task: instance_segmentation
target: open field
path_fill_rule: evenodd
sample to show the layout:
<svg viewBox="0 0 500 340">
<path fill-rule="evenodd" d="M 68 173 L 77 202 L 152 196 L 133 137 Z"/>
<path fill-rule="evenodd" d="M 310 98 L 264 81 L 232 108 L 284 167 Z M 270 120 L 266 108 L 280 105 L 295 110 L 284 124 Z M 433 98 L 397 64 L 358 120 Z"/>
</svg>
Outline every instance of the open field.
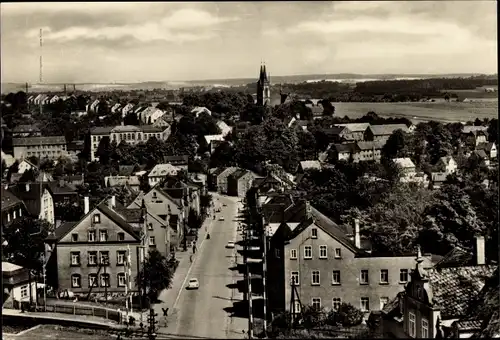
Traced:
<svg viewBox="0 0 500 340">
<path fill-rule="evenodd" d="M 335 115 L 342 117 L 347 116 L 351 118 L 357 118 L 361 117 L 372 110 L 380 116 L 389 117 L 404 117 L 416 121 L 434 120 L 445 122 L 456 122 L 474 120 L 478 118 L 482 119 L 487 118 L 492 119 L 498 117 L 498 101 L 478 101 L 469 103 L 457 102 L 418 102 L 396 103 L 378 103 L 360 102 L 356 103 L 350 102 L 334 103 L 335 109 Z"/>
<path fill-rule="evenodd" d="M 20 336 L 4 336 L 3 339 L 10 340 L 20 339 L 29 340 L 42 340 L 46 339 L 57 340 L 64 340 L 68 339 L 81 340 L 103 340 L 116 338 L 106 331 L 83 329 L 77 329 L 73 327 L 64 327 L 53 325 L 42 325 Z"/>
</svg>

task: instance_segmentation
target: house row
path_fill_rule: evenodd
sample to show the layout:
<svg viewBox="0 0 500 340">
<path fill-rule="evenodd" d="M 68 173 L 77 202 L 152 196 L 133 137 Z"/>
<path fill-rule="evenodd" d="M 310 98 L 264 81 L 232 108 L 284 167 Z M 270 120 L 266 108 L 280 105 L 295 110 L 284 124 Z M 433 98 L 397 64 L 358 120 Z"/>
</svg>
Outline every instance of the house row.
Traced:
<svg viewBox="0 0 500 340">
<path fill-rule="evenodd" d="M 222 194 L 226 194 L 232 196 L 245 197 L 246 193 L 252 186 L 255 179 L 259 178 L 258 175 L 249 170 L 243 169 L 236 167 L 230 167 L 226 168 L 215 168 L 209 170 L 209 178 L 210 186 L 218 192 Z"/>
<path fill-rule="evenodd" d="M 326 162 L 329 158 L 338 161 L 358 162 L 367 161 L 372 161 L 379 162 L 381 158 L 381 153 L 384 143 L 379 141 L 371 141 L 367 142 L 361 141 L 355 142 L 330 144 L 325 152 L 319 155 L 319 160 L 322 162 Z"/>
<path fill-rule="evenodd" d="M 145 142 L 149 139 L 154 137 L 160 140 L 167 140 L 171 133 L 171 127 L 161 128 L 148 125 L 137 126 L 127 125 L 119 125 L 121 126 L 109 127 L 96 127 L 90 130 L 91 142 L 91 162 L 98 159 L 95 154 L 101 140 L 105 137 L 109 138 L 111 143 L 113 141 L 118 144 L 123 141 L 133 145 L 143 142 Z"/>
<path fill-rule="evenodd" d="M 223 121 L 219 119 L 216 123 L 217 125 L 221 131 L 221 133 L 216 135 L 205 135 L 204 137 L 205 141 L 209 148 L 211 154 L 212 154 L 217 147 L 218 146 L 225 141 L 225 137 L 230 133 L 232 132 L 232 127 L 228 125 Z"/>
<path fill-rule="evenodd" d="M 20 160 L 34 156 L 40 159 L 47 158 L 55 160 L 59 158 L 67 155 L 67 144 L 65 136 L 49 136 L 45 137 L 41 136 L 35 137 L 16 137 L 12 139 L 14 158 Z"/>
<path fill-rule="evenodd" d="M 140 264 L 145 258 L 149 250 L 155 249 L 168 258 L 185 245 L 185 241 L 189 231 L 187 220 L 191 209 L 200 214 L 200 185 L 189 180 L 185 182 L 171 176 L 147 192 L 140 192 L 129 204 L 124 204 L 112 196 L 91 207 L 89 197 L 84 198 L 84 216 L 77 221 L 61 224 L 47 239 L 49 262 L 48 268 L 53 286 L 60 290 L 69 290 L 78 295 L 93 294 L 100 297 L 106 290 L 116 295 L 124 295 L 130 280 L 132 289 L 127 289 L 135 294 L 138 288 L 134 282 Z"/>
</svg>

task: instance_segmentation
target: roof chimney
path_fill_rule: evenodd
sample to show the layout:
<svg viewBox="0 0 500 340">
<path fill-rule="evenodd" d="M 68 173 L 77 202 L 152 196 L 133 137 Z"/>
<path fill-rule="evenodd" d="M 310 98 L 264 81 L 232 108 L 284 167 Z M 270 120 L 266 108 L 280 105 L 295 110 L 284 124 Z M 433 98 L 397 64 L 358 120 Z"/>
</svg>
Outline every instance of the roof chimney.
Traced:
<svg viewBox="0 0 500 340">
<path fill-rule="evenodd" d="M 479 265 L 484 265 L 486 264 L 485 255 L 485 240 L 484 236 L 476 236 L 476 264 Z"/>
<path fill-rule="evenodd" d="M 85 198 L 84 196 L 84 214 L 87 214 L 88 213 L 90 209 L 89 198 L 87 195 Z"/>
<path fill-rule="evenodd" d="M 360 226 L 359 219 L 355 218 L 357 219 L 354 219 L 354 240 L 356 248 L 360 249 L 361 247 L 360 230 Z"/>
<path fill-rule="evenodd" d="M 26 192 L 29 192 L 30 190 L 30 185 L 31 184 L 27 183 L 25 185 Z"/>
</svg>

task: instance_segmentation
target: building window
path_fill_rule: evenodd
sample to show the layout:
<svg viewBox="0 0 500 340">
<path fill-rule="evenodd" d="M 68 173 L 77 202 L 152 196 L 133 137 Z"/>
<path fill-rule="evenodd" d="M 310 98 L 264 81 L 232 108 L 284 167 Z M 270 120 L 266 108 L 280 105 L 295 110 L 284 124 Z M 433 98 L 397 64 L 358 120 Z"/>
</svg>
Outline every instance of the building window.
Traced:
<svg viewBox="0 0 500 340">
<path fill-rule="evenodd" d="M 125 273 L 118 273 L 117 275 L 118 287 L 122 287 L 126 286 L 126 278 Z"/>
<path fill-rule="evenodd" d="M 369 298 L 367 297 L 362 297 L 361 300 L 361 311 L 366 312 L 370 310 L 369 303 Z"/>
<path fill-rule="evenodd" d="M 297 259 L 297 250 L 295 249 L 291 249 L 290 252 L 290 258 L 293 259 Z"/>
<path fill-rule="evenodd" d="M 11 220 L 11 216 L 9 212 L 7 215 L 7 221 L 10 222 Z"/>
<path fill-rule="evenodd" d="M 317 310 L 320 310 L 321 308 L 321 299 L 319 298 L 312 298 L 312 307 Z"/>
<path fill-rule="evenodd" d="M 99 235 L 100 236 L 99 239 L 100 242 L 106 242 L 108 239 L 108 235 L 107 230 L 100 230 Z"/>
<path fill-rule="evenodd" d="M 332 284 L 335 285 L 340 285 L 341 283 L 341 278 L 340 271 L 338 270 L 334 270 L 332 274 Z"/>
<path fill-rule="evenodd" d="M 335 248 L 335 258 L 341 258 L 341 248 Z"/>
<path fill-rule="evenodd" d="M 88 252 L 88 264 L 89 266 L 93 266 L 97 265 L 97 252 L 95 251 L 90 251 L 92 252 Z"/>
<path fill-rule="evenodd" d="M 100 264 L 103 265 L 108 265 L 109 263 L 109 252 L 107 251 L 101 251 L 100 254 Z"/>
<path fill-rule="evenodd" d="M 380 272 L 380 283 L 383 284 L 388 284 L 389 282 L 388 270 L 386 269 L 382 269 Z"/>
<path fill-rule="evenodd" d="M 148 230 L 153 230 L 153 225 L 154 224 L 150 223 L 148 225 Z"/>
<path fill-rule="evenodd" d="M 275 250 L 275 258 L 280 258 L 280 250 L 281 249 L 277 248 Z"/>
<path fill-rule="evenodd" d="M 19 217 L 23 216 L 22 215 L 22 210 L 20 207 L 19 212 Z"/>
<path fill-rule="evenodd" d="M 360 284 L 368 284 L 369 282 L 368 270 L 361 270 L 360 277 Z"/>
<path fill-rule="evenodd" d="M 416 316 L 414 313 L 410 312 L 409 313 L 409 334 L 411 337 L 415 337 L 416 335 Z"/>
<path fill-rule="evenodd" d="M 73 233 L 72 236 L 72 242 L 78 242 L 78 235 L 77 233 Z"/>
<path fill-rule="evenodd" d="M 152 198 L 155 199 L 157 198 L 157 193 L 154 191 L 152 194 Z"/>
<path fill-rule="evenodd" d="M 81 286 L 81 276 L 78 274 L 73 274 L 71 277 L 72 288 L 80 288 Z"/>
<path fill-rule="evenodd" d="M 300 285 L 299 274 L 299 272 L 297 271 L 292 271 L 291 274 L 291 283 L 296 286 Z"/>
<path fill-rule="evenodd" d="M 312 271 L 312 278 L 311 276 L 312 280 L 312 285 L 320 285 L 320 271 Z"/>
<path fill-rule="evenodd" d="M 101 274 L 101 287 L 110 287 L 110 278 L 109 274 L 105 273 L 107 274 Z"/>
<path fill-rule="evenodd" d="M 408 282 L 408 269 L 400 269 L 400 283 L 404 283 Z"/>
<path fill-rule="evenodd" d="M 21 289 L 21 298 L 26 298 L 28 295 L 28 286 L 26 285 L 24 286 L 22 286 Z"/>
<path fill-rule="evenodd" d="M 380 310 L 382 310 L 388 302 L 389 301 L 388 297 L 381 297 L 380 300 Z"/>
<path fill-rule="evenodd" d="M 342 301 L 341 303 L 341 298 L 333 298 L 332 302 L 332 306 L 334 311 L 338 311 L 340 309 L 341 305 Z"/>
<path fill-rule="evenodd" d="M 429 336 L 429 323 L 427 319 L 426 318 L 422 318 L 421 323 L 422 323 L 421 338 L 428 338 Z"/>
<path fill-rule="evenodd" d="M 312 259 L 312 246 L 304 246 L 304 259 Z"/>
<path fill-rule="evenodd" d="M 71 252 L 71 266 L 80 266 L 80 252 Z"/>
<path fill-rule="evenodd" d="M 88 279 L 89 277 L 89 288 L 92 287 L 98 287 L 98 285 L 97 274 L 89 274 Z"/>
<path fill-rule="evenodd" d="M 16 219 L 16 211 L 13 211 L 13 219 Z"/>
<path fill-rule="evenodd" d="M 125 239 L 125 234 L 123 232 L 119 232 L 117 235 L 118 241 L 124 241 Z"/>
<path fill-rule="evenodd" d="M 96 223 L 100 223 L 101 219 L 100 218 L 100 214 L 94 214 L 93 218 L 93 222 Z"/>
<path fill-rule="evenodd" d="M 322 259 L 326 259 L 327 257 L 327 246 L 325 245 L 320 245 L 319 248 L 319 258 Z"/>
<path fill-rule="evenodd" d="M 92 230 L 88 232 L 88 241 L 91 242 L 95 242 L 96 240 L 96 234 L 95 230 Z"/>
<path fill-rule="evenodd" d="M 117 251 L 117 265 L 123 265 L 125 262 L 126 251 Z"/>
<path fill-rule="evenodd" d="M 154 247 L 156 246 L 155 241 L 155 236 L 150 236 L 149 239 L 149 245 Z"/>
<path fill-rule="evenodd" d="M 311 235 L 312 235 L 311 237 L 315 239 L 318 237 L 317 234 L 317 228 L 313 228 L 311 231 Z"/>
</svg>

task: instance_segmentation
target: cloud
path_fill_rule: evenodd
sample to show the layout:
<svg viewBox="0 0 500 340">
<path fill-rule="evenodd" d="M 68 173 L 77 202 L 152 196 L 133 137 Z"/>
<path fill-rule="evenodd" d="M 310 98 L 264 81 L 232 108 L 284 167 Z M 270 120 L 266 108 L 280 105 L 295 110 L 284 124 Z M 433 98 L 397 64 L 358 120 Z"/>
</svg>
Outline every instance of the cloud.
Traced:
<svg viewBox="0 0 500 340">
<path fill-rule="evenodd" d="M 118 40 L 129 37 L 142 42 L 160 41 L 179 42 L 190 42 L 200 40 L 205 40 L 213 38 L 215 34 L 210 28 L 223 23 L 236 20 L 235 18 L 213 16 L 213 15 L 207 12 L 194 9 L 181 9 L 164 18 L 160 22 L 152 21 L 139 24 L 103 27 L 99 29 L 82 26 L 76 26 L 54 31 L 50 26 L 43 27 L 43 34 L 44 40 L 54 41 L 63 43 L 65 42 L 85 39 L 86 40 Z M 33 29 L 26 32 L 26 37 L 33 39 L 39 35 L 39 29 Z M 202 28 L 202 31 L 196 31 Z"/>
</svg>

